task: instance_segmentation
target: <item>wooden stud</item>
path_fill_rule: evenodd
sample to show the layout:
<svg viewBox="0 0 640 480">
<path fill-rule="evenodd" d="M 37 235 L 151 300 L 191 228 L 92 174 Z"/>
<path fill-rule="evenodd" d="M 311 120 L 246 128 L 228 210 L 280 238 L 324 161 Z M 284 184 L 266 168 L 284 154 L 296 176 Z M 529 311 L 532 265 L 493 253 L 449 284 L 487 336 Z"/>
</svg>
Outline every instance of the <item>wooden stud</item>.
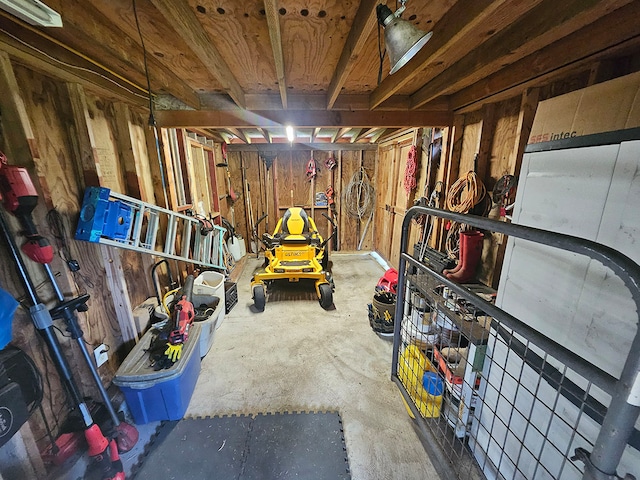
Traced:
<svg viewBox="0 0 640 480">
<path fill-rule="evenodd" d="M 11 140 L 5 142 L 6 153 L 11 160 L 11 164 L 22 165 L 29 165 L 35 159 L 39 159 L 39 154 L 37 146 L 27 113 L 13 70 L 9 55 L 5 52 L 0 51 L 0 89 L 3 93 L 0 97 L 0 107 L 3 119 L 2 125 L 4 137 Z"/>
<path fill-rule="evenodd" d="M 148 197 L 138 175 L 139 167 L 137 160 L 134 154 L 130 131 L 131 123 L 130 113 L 127 105 L 119 102 L 114 103 L 116 131 L 116 140 L 121 168 L 125 175 L 125 181 L 128 195 L 142 200 L 146 202 Z"/>
<path fill-rule="evenodd" d="M 244 92 L 222 56 L 199 21 L 188 3 L 174 0 L 150 0 L 153 4 L 163 15 L 169 24 L 173 26 L 177 34 L 189 44 L 192 50 L 205 66 L 222 84 L 227 92 L 240 108 L 245 108 Z"/>
<path fill-rule="evenodd" d="M 536 88 L 525 90 L 522 95 L 520 111 L 518 119 L 518 124 L 516 134 L 516 143 L 509 162 L 512 165 L 511 174 L 518 176 L 520 172 L 523 157 L 525 148 L 528 142 L 539 100 L 539 94 L 540 90 Z"/>
<path fill-rule="evenodd" d="M 495 118 L 495 104 L 488 104 L 483 107 L 482 116 L 482 124 L 477 152 L 475 171 L 478 177 L 483 183 L 487 184 L 487 175 L 489 171 L 489 165 L 491 161 L 491 149 L 494 138 L 495 126 L 496 119 Z"/>
<path fill-rule="evenodd" d="M 110 247 L 104 245 L 100 245 L 100 250 L 105 268 L 109 290 L 113 299 L 118 318 L 123 341 L 128 347 L 132 347 L 138 340 L 138 335 L 132 313 L 133 309 L 131 303 L 127 285 L 124 279 L 124 275 L 118 249 Z"/>
</svg>

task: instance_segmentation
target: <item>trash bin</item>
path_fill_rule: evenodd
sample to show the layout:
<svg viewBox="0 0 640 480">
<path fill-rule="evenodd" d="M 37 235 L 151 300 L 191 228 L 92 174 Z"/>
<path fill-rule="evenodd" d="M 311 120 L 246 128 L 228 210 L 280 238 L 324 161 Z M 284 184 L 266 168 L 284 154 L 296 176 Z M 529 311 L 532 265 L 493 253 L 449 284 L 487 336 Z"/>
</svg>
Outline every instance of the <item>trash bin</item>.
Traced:
<svg viewBox="0 0 640 480">
<path fill-rule="evenodd" d="M 200 364 L 199 345 L 201 329 L 200 324 L 194 323 L 190 328 L 188 340 L 184 345 L 181 357 L 174 365 L 167 369 L 156 371 L 150 366 L 150 361 L 148 352 L 153 336 L 153 330 L 148 331 L 129 354 L 116 373 L 113 383 L 119 386 L 125 397 L 127 404 L 136 424 L 140 425 L 155 421 L 172 420 L 179 420 L 183 417 L 187 409 L 200 372 Z"/>
</svg>

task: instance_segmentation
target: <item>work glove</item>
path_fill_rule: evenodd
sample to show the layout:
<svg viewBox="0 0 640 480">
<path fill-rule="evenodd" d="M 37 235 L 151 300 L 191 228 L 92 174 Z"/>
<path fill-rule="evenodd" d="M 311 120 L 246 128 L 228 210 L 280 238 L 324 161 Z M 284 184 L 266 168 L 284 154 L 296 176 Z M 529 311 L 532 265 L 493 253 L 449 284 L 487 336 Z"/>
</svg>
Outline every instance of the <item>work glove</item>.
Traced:
<svg viewBox="0 0 640 480">
<path fill-rule="evenodd" d="M 180 359 L 181 357 L 183 345 L 182 344 L 178 344 L 172 345 L 174 344 L 167 343 L 168 348 L 164 352 L 167 357 L 174 363 Z"/>
</svg>

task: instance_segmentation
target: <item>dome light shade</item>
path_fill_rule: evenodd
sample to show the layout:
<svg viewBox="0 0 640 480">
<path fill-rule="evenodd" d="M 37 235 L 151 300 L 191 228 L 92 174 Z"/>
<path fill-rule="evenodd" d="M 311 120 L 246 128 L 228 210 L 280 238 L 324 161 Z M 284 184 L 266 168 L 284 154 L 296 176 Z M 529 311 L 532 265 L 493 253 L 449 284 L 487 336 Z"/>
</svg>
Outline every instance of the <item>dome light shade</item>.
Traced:
<svg viewBox="0 0 640 480">
<path fill-rule="evenodd" d="M 380 4 L 377 7 L 377 14 L 378 22 L 385 28 L 385 44 L 388 52 L 391 67 L 390 74 L 394 73 L 407 63 L 428 41 L 431 37 L 433 32 L 425 33 L 407 21 L 399 18 L 400 9 L 394 14 L 386 5 Z"/>
</svg>

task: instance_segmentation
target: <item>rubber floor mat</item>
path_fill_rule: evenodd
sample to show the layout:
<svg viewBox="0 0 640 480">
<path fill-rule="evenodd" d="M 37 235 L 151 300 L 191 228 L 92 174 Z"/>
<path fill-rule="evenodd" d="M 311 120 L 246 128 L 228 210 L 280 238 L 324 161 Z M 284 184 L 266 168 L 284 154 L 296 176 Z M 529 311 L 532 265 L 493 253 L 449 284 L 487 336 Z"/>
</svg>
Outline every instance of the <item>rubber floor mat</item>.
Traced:
<svg viewBox="0 0 640 480">
<path fill-rule="evenodd" d="M 148 446 L 140 462 L 133 469 L 133 478 L 137 480 L 183 479 L 194 480 L 206 479 L 243 480 L 303 479 L 326 480 L 351 479 L 340 417 L 337 412 L 321 413 L 293 413 L 261 414 L 254 416 L 224 416 L 188 418 L 175 422 L 167 422 L 161 425 L 157 434 Z"/>
</svg>

